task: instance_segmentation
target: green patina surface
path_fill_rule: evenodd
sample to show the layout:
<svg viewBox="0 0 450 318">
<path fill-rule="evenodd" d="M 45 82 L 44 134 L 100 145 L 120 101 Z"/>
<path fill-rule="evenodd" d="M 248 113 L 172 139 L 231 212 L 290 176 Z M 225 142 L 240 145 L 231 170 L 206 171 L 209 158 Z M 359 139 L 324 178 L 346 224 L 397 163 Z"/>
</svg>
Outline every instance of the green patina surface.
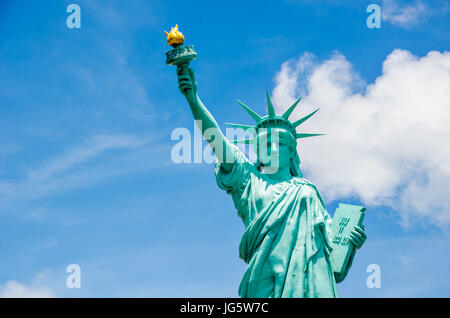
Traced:
<svg viewBox="0 0 450 318">
<path fill-rule="evenodd" d="M 251 130 L 253 138 L 230 142 L 223 134 L 214 118 L 199 98 L 194 73 L 180 48 L 175 48 L 173 52 L 167 54 L 170 59 L 167 64 L 177 65 L 178 84 L 190 107 L 195 120 L 202 122 L 201 131 L 216 155 L 215 172 L 218 186 L 226 191 L 231 196 L 237 211 L 245 226 L 239 249 L 239 255 L 248 265 L 239 287 L 239 296 L 244 297 L 337 297 L 336 285 L 346 277 L 357 249 L 361 247 L 366 238 L 362 222 L 364 207 L 341 204 L 337 213 L 339 221 L 334 222 L 326 210 L 322 198 L 314 185 L 302 177 L 297 149 L 297 139 L 321 135 L 313 133 L 298 133 L 295 128 L 311 117 L 316 111 L 294 122 L 289 122 L 289 117 L 299 102 L 300 98 L 282 115 L 276 115 L 267 92 L 268 116 L 260 116 L 248 106 L 239 101 L 243 108 L 256 122 L 256 126 L 235 124 L 230 126 Z M 234 143 L 254 144 L 258 160 L 252 164 Z M 271 137 L 271 133 L 276 133 L 277 138 Z M 263 155 L 268 151 L 272 157 Z M 178 61 L 176 53 L 180 54 Z"/>
</svg>

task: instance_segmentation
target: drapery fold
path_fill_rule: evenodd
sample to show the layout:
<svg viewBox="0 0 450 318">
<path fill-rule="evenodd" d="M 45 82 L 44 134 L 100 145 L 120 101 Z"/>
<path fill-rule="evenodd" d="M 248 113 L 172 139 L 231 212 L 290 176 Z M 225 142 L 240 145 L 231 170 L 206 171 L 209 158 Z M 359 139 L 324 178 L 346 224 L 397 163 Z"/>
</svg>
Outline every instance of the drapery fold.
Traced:
<svg viewBox="0 0 450 318">
<path fill-rule="evenodd" d="M 305 179 L 296 177 L 284 182 L 276 182 L 257 170 L 236 146 L 233 153 L 234 163 L 231 172 L 224 172 L 219 161 L 215 166 L 216 179 L 219 186 L 232 196 L 236 208 L 246 227 L 239 246 L 239 255 L 248 265 L 240 284 L 239 293 L 240 297 L 337 297 L 336 286 L 330 258 L 331 248 L 330 239 L 330 228 L 331 218 L 326 211 L 321 197 L 314 185 Z"/>
</svg>

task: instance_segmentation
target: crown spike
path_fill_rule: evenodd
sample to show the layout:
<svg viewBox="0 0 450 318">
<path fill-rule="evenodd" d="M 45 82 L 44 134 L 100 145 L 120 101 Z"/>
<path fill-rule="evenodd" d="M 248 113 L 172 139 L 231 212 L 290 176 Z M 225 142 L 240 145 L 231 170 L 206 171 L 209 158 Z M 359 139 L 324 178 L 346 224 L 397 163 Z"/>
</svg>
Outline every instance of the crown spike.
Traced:
<svg viewBox="0 0 450 318">
<path fill-rule="evenodd" d="M 270 98 L 268 91 L 266 90 L 267 103 L 268 107 L 268 113 L 269 117 L 275 117 L 275 112 L 271 101 Z"/>
<path fill-rule="evenodd" d="M 296 139 L 306 138 L 309 137 L 317 136 L 326 135 L 324 134 L 308 133 L 297 133 L 296 135 Z"/>
<path fill-rule="evenodd" d="M 294 127 L 297 127 L 298 126 L 307 120 L 319 110 L 318 108 L 317 110 L 316 110 L 308 115 L 294 122 L 293 123 Z"/>
<path fill-rule="evenodd" d="M 224 123 L 227 125 L 236 128 L 240 128 L 244 130 L 245 131 L 250 131 L 254 134 L 256 134 L 256 128 L 254 126 L 248 125 L 239 124 L 229 123 Z"/>
<path fill-rule="evenodd" d="M 247 113 L 257 122 L 258 122 L 263 118 L 260 116 L 254 111 L 242 102 L 239 100 L 236 101 L 247 111 Z"/>
<path fill-rule="evenodd" d="M 295 103 L 291 106 L 290 107 L 282 116 L 283 118 L 288 119 L 289 119 L 289 117 L 298 104 L 302 98 L 301 96 Z"/>
</svg>

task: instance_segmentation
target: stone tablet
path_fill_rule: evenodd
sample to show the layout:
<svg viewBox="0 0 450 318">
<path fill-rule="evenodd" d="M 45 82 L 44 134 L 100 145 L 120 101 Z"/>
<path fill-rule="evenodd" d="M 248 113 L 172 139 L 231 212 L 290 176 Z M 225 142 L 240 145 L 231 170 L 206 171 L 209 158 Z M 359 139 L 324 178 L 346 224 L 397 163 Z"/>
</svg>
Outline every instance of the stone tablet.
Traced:
<svg viewBox="0 0 450 318">
<path fill-rule="evenodd" d="M 332 245 L 333 249 L 331 257 L 334 271 L 340 274 L 344 273 L 351 255 L 353 248 L 349 241 L 349 235 L 356 225 L 361 226 L 365 215 L 365 207 L 340 203 L 339 206 L 336 210 L 332 222 L 331 229 L 333 234 L 332 241 Z"/>
</svg>

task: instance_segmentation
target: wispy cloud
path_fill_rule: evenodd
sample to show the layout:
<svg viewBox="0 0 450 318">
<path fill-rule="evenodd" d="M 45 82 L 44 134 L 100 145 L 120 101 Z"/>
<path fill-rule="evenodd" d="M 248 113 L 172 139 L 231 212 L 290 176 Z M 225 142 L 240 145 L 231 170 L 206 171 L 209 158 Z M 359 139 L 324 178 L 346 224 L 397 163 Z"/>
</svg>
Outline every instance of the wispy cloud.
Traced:
<svg viewBox="0 0 450 318">
<path fill-rule="evenodd" d="M 366 286 L 362 292 L 369 297 L 424 297 L 424 295 L 432 295 L 432 297 L 448 297 L 450 291 L 446 285 L 446 281 L 441 279 L 446 272 L 450 262 L 450 254 L 447 248 L 449 240 L 448 233 L 437 233 L 423 232 L 412 235 L 397 235 L 388 239 L 370 240 L 370 235 L 366 246 L 363 247 L 357 256 L 356 263 L 362 265 L 363 272 L 361 278 L 365 280 L 368 274 L 365 271 L 367 264 L 375 263 L 379 265 L 381 270 L 381 289 L 368 289 Z"/>
<path fill-rule="evenodd" d="M 5 137 L 0 139 L 3 146 L 0 155 L 16 152 L 15 156 L 4 157 L 4 161 L 16 168 L 2 174 L 11 180 L 0 180 L 0 203 L 39 198 L 56 193 L 99 183 L 109 178 L 147 169 L 165 163 L 165 148 L 169 145 L 151 144 L 162 132 L 153 125 L 155 118 L 162 118 L 155 108 L 148 87 L 144 82 L 142 73 L 129 62 L 130 51 L 135 50 L 135 34 L 143 28 L 152 29 L 162 17 L 155 12 L 159 5 L 140 1 L 132 6 L 125 5 L 120 1 L 110 1 L 103 3 L 81 0 L 82 19 L 88 22 L 78 31 L 64 29 L 58 34 L 50 36 L 29 49 L 34 59 L 24 59 L 24 64 L 8 63 L 11 67 L 4 73 L 4 83 L 9 96 L 15 95 L 12 100 L 22 107 L 8 107 L 19 111 L 11 112 L 11 120 L 5 120 Z M 17 75 L 23 73 L 40 74 L 39 81 L 32 77 L 23 78 Z M 47 143 L 52 143 L 53 154 L 45 155 Z M 90 136 L 80 142 L 79 136 Z M 36 66 L 51 65 L 35 70 Z M 40 158 L 33 157 L 35 149 Z M 18 121 L 20 125 L 9 124 Z M 113 151 L 115 156 L 109 156 Z"/>
<path fill-rule="evenodd" d="M 59 173 L 63 173 L 79 164 L 83 163 L 91 159 L 96 157 L 109 150 L 116 149 L 133 149 L 147 142 L 147 140 L 141 139 L 135 136 L 125 135 L 97 135 L 85 141 L 83 145 L 76 146 L 62 155 L 52 159 L 39 168 L 29 171 L 27 178 L 27 182 L 36 182 L 43 181 Z"/>
<path fill-rule="evenodd" d="M 14 182 L 0 182 L 0 202 L 4 203 L 21 199 L 34 199 L 66 190 L 91 185 L 109 178 L 133 172 L 140 171 L 164 164 L 165 146 L 151 145 L 151 138 L 132 135 L 96 135 L 73 147 L 60 154 L 50 158 L 33 168 L 28 168 L 22 180 Z M 107 153 L 115 151 L 113 158 L 108 158 Z"/>
<path fill-rule="evenodd" d="M 50 288 L 46 286 L 34 287 L 29 287 L 18 282 L 14 280 L 7 281 L 2 287 L 0 284 L 0 298 L 51 298 L 55 297 L 55 296 Z"/>
<path fill-rule="evenodd" d="M 383 0 L 382 5 L 381 14 L 382 12 L 382 19 L 400 27 L 409 29 L 423 21 L 428 17 L 429 11 L 427 7 L 423 2 L 419 1 L 414 1 L 412 4 L 404 5 L 399 4 L 396 0 Z"/>
<path fill-rule="evenodd" d="M 49 286 L 45 285 L 44 281 L 49 272 L 48 270 L 44 270 L 35 277 L 30 284 L 26 285 L 15 280 L 10 280 L 0 285 L 0 298 L 52 298 L 56 297 L 53 290 Z"/>
</svg>

